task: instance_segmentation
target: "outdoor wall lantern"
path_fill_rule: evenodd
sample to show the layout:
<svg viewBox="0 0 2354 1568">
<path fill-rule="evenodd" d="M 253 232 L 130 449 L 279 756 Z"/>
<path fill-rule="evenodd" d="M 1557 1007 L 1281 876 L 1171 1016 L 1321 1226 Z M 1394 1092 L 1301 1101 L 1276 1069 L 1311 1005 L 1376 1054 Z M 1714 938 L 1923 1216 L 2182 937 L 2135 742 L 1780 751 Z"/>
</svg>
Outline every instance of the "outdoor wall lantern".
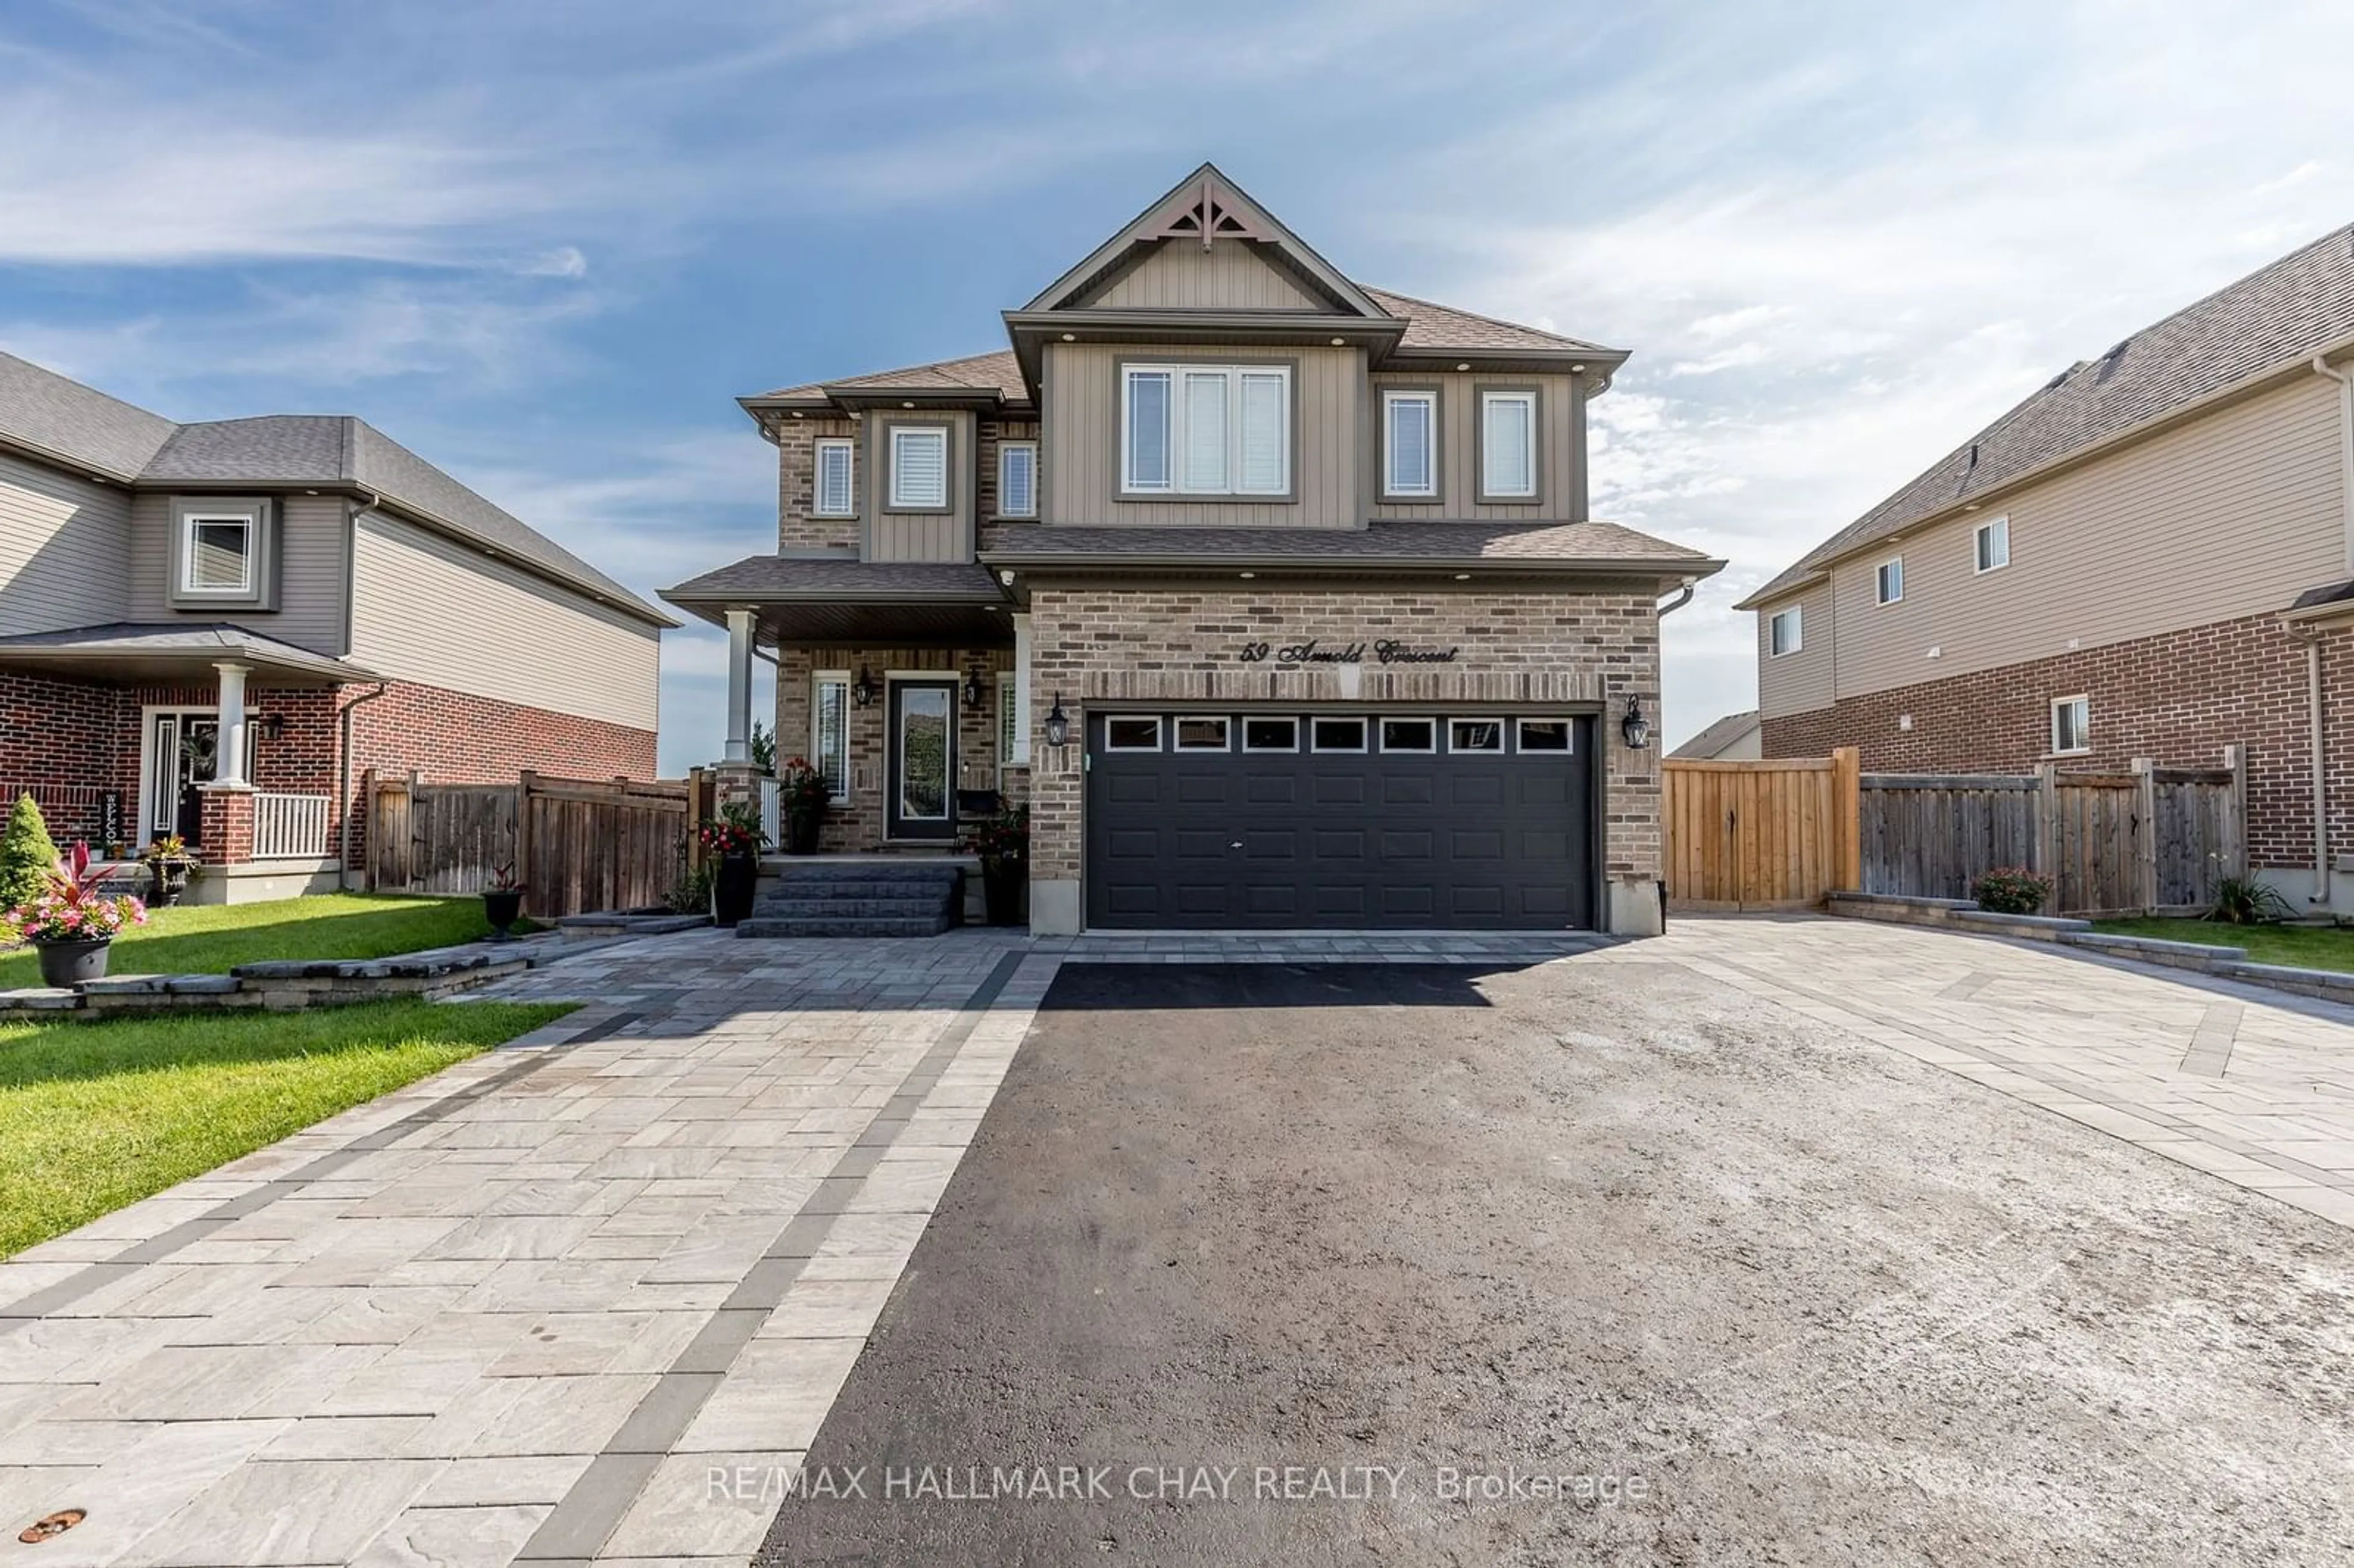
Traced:
<svg viewBox="0 0 2354 1568">
<path fill-rule="evenodd" d="M 1638 697 L 1630 694 L 1621 725 L 1622 733 L 1628 748 L 1639 751 L 1648 747 L 1650 733 L 1650 725 L 1641 709 Z"/>
<path fill-rule="evenodd" d="M 987 685 L 981 671 L 977 667 L 969 671 L 962 690 L 962 701 L 966 707 L 976 712 L 985 707 L 988 693 Z"/>
<path fill-rule="evenodd" d="M 1063 707 L 1057 691 L 1049 712 L 1044 720 L 1044 737 L 1049 746 L 1059 747 L 1066 746 L 1069 739 L 1069 718 Z"/>
<path fill-rule="evenodd" d="M 284 725 L 283 715 L 269 714 L 259 716 L 257 726 L 260 738 L 274 743 L 281 738 Z"/>
<path fill-rule="evenodd" d="M 876 689 L 870 673 L 866 667 L 862 665 L 857 677 L 851 688 L 851 695 L 855 705 L 860 708 L 870 707 L 876 694 Z"/>
</svg>

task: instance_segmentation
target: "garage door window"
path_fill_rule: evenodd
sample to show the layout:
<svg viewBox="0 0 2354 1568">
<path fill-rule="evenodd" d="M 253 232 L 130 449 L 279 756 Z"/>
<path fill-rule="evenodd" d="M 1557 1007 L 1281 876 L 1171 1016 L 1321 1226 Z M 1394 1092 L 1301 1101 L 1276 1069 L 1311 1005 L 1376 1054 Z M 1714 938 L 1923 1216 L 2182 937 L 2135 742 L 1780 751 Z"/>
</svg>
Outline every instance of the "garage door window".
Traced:
<svg viewBox="0 0 2354 1568">
<path fill-rule="evenodd" d="M 1247 752 L 1296 752 L 1299 747 L 1299 721 L 1293 717 L 1245 719 L 1243 726 L 1243 747 Z"/>
<path fill-rule="evenodd" d="M 1572 749 L 1572 722 L 1564 718 L 1532 719 L 1524 718 L 1519 721 L 1518 747 L 1521 752 L 1565 752 Z"/>
<path fill-rule="evenodd" d="M 1156 752 L 1161 749 L 1161 720 L 1157 717 L 1114 717 L 1107 719 L 1106 742 L 1107 749 L 1112 751 L 1142 751 Z"/>
<path fill-rule="evenodd" d="M 1208 751 L 1224 752 L 1229 750 L 1229 720 L 1224 717 L 1181 717 L 1175 720 L 1175 746 L 1179 751 Z"/>
<path fill-rule="evenodd" d="M 1448 747 L 1452 753 L 1491 753 L 1503 751 L 1503 723 L 1496 720 L 1469 720 L 1457 719 L 1450 722 Z"/>
<path fill-rule="evenodd" d="M 1381 749 L 1385 753 L 1431 753 L 1437 751 L 1437 726 L 1434 720 L 1426 718 L 1386 718 L 1381 721 Z"/>
<path fill-rule="evenodd" d="M 1367 723 L 1363 718 L 1331 718 L 1320 717 L 1310 720 L 1310 747 L 1315 752 L 1364 752 L 1367 748 Z"/>
</svg>

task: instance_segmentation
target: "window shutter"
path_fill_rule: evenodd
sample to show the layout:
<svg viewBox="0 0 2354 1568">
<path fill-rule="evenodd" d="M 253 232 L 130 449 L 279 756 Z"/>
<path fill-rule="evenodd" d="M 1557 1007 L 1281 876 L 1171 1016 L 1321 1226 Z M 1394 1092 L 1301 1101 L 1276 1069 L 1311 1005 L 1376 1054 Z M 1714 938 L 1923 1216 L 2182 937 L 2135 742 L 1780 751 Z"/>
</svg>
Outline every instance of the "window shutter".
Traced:
<svg viewBox="0 0 2354 1568">
<path fill-rule="evenodd" d="M 1393 395 L 1386 403 L 1389 417 L 1387 491 L 1394 495 L 1426 496 L 1434 493 L 1432 461 L 1432 401 L 1427 395 Z"/>
<path fill-rule="evenodd" d="M 1245 372 L 1240 375 L 1240 470 L 1235 489 L 1251 493 L 1281 493 L 1288 488 L 1287 454 L 1288 430 L 1285 377 L 1280 374 Z"/>
<path fill-rule="evenodd" d="M 1227 419 L 1228 377 L 1224 372 L 1186 373 L 1184 382 L 1184 450 L 1182 488 L 1188 491 L 1219 492 L 1227 488 Z"/>
<path fill-rule="evenodd" d="M 1001 515 L 1024 517 L 1034 515 L 1037 511 L 1035 476 L 1037 449 L 1030 444 L 1006 443 L 1000 446 L 998 512 Z"/>
<path fill-rule="evenodd" d="M 854 510 L 853 479 L 853 445 L 847 440 L 823 440 L 816 445 L 815 511 L 822 514 L 847 515 Z"/>
<path fill-rule="evenodd" d="M 1485 400 L 1483 440 L 1483 492 L 1491 496 L 1525 496 L 1534 494 L 1533 459 L 1533 402 L 1524 394 L 1491 395 Z"/>
<path fill-rule="evenodd" d="M 1126 448 L 1128 460 L 1127 488 L 1133 490 L 1166 490 L 1171 488 L 1171 375 L 1165 371 L 1131 371 L 1128 378 Z"/>
</svg>

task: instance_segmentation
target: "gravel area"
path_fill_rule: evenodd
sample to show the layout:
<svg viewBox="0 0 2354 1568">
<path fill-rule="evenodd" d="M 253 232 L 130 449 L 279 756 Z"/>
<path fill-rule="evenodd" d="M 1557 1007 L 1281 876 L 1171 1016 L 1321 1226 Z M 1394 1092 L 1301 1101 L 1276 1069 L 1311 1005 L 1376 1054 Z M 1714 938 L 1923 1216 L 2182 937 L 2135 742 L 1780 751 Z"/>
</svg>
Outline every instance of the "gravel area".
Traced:
<svg viewBox="0 0 2354 1568">
<path fill-rule="evenodd" d="M 1486 970 L 1461 966 L 1066 966 L 809 1456 L 808 1483 L 860 1472 L 864 1499 L 789 1499 L 761 1563 L 2316 1563 L 2354 1561 L 2354 1233 L 1700 978 L 1677 964 L 1620 960 Z M 1561 1478 L 1561 1499 L 1528 1495 L 1531 1477 Z"/>
</svg>

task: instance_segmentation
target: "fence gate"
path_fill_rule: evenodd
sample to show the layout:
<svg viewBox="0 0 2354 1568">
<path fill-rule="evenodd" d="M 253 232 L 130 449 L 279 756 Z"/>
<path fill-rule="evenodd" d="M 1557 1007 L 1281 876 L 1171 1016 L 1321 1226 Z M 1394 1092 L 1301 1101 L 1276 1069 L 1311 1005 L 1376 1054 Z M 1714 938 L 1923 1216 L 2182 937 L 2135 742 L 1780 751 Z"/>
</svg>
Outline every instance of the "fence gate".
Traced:
<svg viewBox="0 0 2354 1568">
<path fill-rule="evenodd" d="M 1856 827 L 1859 757 L 1855 748 L 1840 748 L 1829 758 L 1734 761 L 1667 759 L 1661 766 L 1668 894 L 1671 909 L 1692 911 L 1751 911 L 1805 908 L 1818 904 L 1833 889 L 1860 886 Z"/>
</svg>

